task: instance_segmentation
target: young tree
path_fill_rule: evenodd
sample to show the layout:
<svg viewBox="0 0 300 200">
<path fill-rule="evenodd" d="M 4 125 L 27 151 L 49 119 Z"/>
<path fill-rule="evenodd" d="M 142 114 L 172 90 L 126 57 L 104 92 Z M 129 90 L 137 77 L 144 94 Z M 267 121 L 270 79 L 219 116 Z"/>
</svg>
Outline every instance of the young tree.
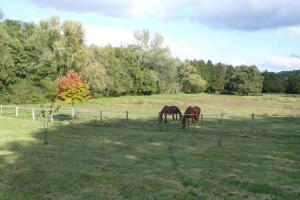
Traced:
<svg viewBox="0 0 300 200">
<path fill-rule="evenodd" d="M 85 101 L 89 99 L 91 97 L 89 96 L 90 90 L 89 85 L 83 82 L 79 74 L 75 73 L 74 71 L 70 71 L 66 76 L 62 76 L 59 80 L 58 85 L 58 98 L 65 102 L 74 106 L 75 103 L 80 103 Z"/>
</svg>

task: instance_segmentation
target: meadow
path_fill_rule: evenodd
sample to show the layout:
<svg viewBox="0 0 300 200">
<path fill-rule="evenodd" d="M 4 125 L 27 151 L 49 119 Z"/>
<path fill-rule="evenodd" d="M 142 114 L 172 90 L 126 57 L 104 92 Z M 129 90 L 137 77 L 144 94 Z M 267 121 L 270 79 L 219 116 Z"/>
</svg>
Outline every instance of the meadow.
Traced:
<svg viewBox="0 0 300 200">
<path fill-rule="evenodd" d="M 270 95 L 245 97 L 237 96 L 225 96 L 202 94 L 175 94 L 173 95 L 134 96 L 93 99 L 84 104 L 76 105 L 76 109 L 80 110 L 88 116 L 93 112 L 94 117 L 88 118 L 89 123 L 79 121 L 75 123 L 69 120 L 58 120 L 48 126 L 49 144 L 43 145 L 43 126 L 41 121 L 32 121 L 29 114 L 16 118 L 6 110 L 0 118 L 0 199 L 300 199 L 300 96 Z M 183 110 L 189 105 L 200 105 L 204 114 L 204 121 L 200 128 L 192 127 L 182 130 L 179 122 L 169 121 L 168 125 L 162 124 L 162 131 L 158 130 L 157 114 L 163 105 L 176 104 Z M 223 127 L 222 147 L 216 145 L 221 133 L 215 116 L 221 112 L 226 112 Z M 96 117 L 100 109 L 107 112 L 101 124 Z M 255 129 L 251 130 L 250 113 L 255 113 Z M 127 125 L 124 121 L 124 113 L 129 110 L 129 120 Z M 67 105 L 61 109 L 69 109 Z M 57 118 L 63 113 L 57 113 Z M 35 105 L 22 105 L 30 107 Z"/>
</svg>

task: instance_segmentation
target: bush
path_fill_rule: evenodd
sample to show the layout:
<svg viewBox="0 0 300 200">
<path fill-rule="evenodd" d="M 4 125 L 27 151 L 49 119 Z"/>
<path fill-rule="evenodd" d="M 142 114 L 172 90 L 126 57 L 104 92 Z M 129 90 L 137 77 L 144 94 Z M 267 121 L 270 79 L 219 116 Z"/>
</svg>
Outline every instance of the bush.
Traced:
<svg viewBox="0 0 300 200">
<path fill-rule="evenodd" d="M 66 103 L 74 105 L 76 103 L 81 103 L 89 99 L 90 89 L 89 85 L 83 82 L 79 74 L 75 73 L 74 71 L 70 71 L 66 76 L 62 76 L 59 80 L 58 87 L 59 92 L 58 93 L 58 98 Z"/>
<path fill-rule="evenodd" d="M 9 95 L 8 95 L 10 99 L 9 102 L 17 104 L 34 103 L 39 103 L 45 101 L 46 99 L 42 90 L 42 89 L 34 85 L 31 81 L 25 80 L 22 81 L 9 87 Z"/>
<path fill-rule="evenodd" d="M 183 79 L 182 84 L 182 88 L 183 92 L 188 93 L 195 93 L 204 92 L 206 89 L 206 81 L 198 74 L 190 74 L 185 78 Z"/>
</svg>

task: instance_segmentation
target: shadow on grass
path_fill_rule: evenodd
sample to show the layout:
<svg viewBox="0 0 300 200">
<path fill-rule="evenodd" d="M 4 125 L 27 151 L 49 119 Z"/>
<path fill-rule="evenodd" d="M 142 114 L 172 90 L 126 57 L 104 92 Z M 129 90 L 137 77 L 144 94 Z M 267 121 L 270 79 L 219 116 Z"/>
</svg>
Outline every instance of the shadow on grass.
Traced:
<svg viewBox="0 0 300 200">
<path fill-rule="evenodd" d="M 129 120 L 127 125 L 126 120 L 113 120 L 101 123 L 95 120 L 85 121 L 69 124 L 58 122 L 51 125 L 49 131 L 49 145 L 43 145 L 43 129 L 38 129 L 34 132 L 29 132 L 21 138 L 9 138 L 4 142 L 0 142 L 0 175 L 0 199 L 189 199 L 260 198 L 269 197 L 273 199 L 295 199 L 300 198 L 300 160 L 299 156 L 300 134 L 299 118 L 286 119 L 280 118 L 265 118 L 254 121 L 255 132 L 251 132 L 249 119 L 224 119 L 224 142 L 221 148 L 217 148 L 218 125 L 215 119 L 208 119 L 202 124 L 202 128 L 189 128 L 182 130 L 179 123 L 173 122 L 162 125 L 163 132 L 159 132 L 157 120 Z M 19 119 L 15 122 L 7 121 L 7 123 L 16 123 L 20 125 L 14 131 L 24 128 Z M 34 123 L 25 120 L 24 123 Z"/>
</svg>

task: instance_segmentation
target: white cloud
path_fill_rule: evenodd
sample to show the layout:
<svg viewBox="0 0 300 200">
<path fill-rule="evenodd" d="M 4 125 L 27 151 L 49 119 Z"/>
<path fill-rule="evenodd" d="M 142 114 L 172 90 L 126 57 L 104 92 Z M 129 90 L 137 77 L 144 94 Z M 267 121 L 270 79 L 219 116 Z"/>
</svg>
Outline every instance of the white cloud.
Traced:
<svg viewBox="0 0 300 200">
<path fill-rule="evenodd" d="M 287 30 L 288 34 L 293 37 L 300 37 L 300 26 L 294 26 L 292 27 L 288 27 Z"/>
<path fill-rule="evenodd" d="M 95 44 L 101 46 L 105 46 L 109 44 L 113 46 L 116 46 L 127 45 L 134 42 L 133 32 L 132 31 L 119 28 L 115 27 L 86 27 L 86 38 L 88 45 L 93 44 Z"/>
<path fill-rule="evenodd" d="M 165 44 L 170 48 L 172 55 L 181 59 L 201 59 L 206 60 L 208 56 L 201 50 L 201 46 L 197 45 L 195 45 L 195 39 L 193 39 L 190 41 L 185 41 L 181 39 L 177 39 L 170 37 L 166 37 L 165 40 Z M 197 42 L 200 43 L 204 41 L 201 40 Z"/>
<path fill-rule="evenodd" d="M 228 64 L 235 66 L 244 65 L 251 65 L 249 62 L 244 59 L 232 58 L 230 59 L 225 59 L 222 61 L 223 63 Z"/>
<path fill-rule="evenodd" d="M 190 38 L 180 39 L 172 37 L 167 35 L 163 35 L 164 39 L 164 45 L 169 47 L 171 52 L 172 56 L 177 57 L 181 59 L 201 59 L 206 60 L 210 59 L 216 62 L 220 62 L 233 65 L 233 66 L 242 65 L 251 65 L 256 63 L 251 63 L 247 60 L 239 58 L 222 57 L 222 54 L 217 58 L 213 58 L 208 55 L 203 49 L 212 48 L 216 48 L 212 43 L 203 39 L 199 38 Z M 133 35 L 133 31 L 116 27 L 111 26 L 109 27 L 86 27 L 86 37 L 88 45 L 95 44 L 101 46 L 105 46 L 109 44 L 113 46 L 127 45 L 135 42 Z M 294 54 L 289 57 L 284 57 L 276 55 L 265 57 L 264 60 L 261 64 L 257 63 L 258 67 L 263 70 L 276 71 L 289 70 L 300 69 L 300 56 Z"/>
<path fill-rule="evenodd" d="M 265 63 L 262 65 L 266 66 L 266 69 L 272 71 L 281 71 L 292 70 L 296 70 L 300 69 L 300 59 L 296 57 L 289 57 L 275 56 L 275 55 L 267 58 Z"/>
<path fill-rule="evenodd" d="M 135 42 L 133 35 L 133 31 L 115 27 L 86 27 L 86 39 L 88 45 L 95 44 L 101 46 L 105 46 L 109 44 L 113 46 L 118 46 L 131 44 Z M 164 45 L 169 47 L 172 55 L 181 59 L 195 59 L 193 58 L 202 59 L 207 59 L 207 55 L 200 51 L 201 44 L 207 44 L 207 41 L 196 38 L 192 38 L 190 41 L 186 41 L 178 39 L 168 36 L 164 36 Z"/>
<path fill-rule="evenodd" d="M 199 23 L 205 24 L 211 27 L 230 29 L 251 30 L 270 29 L 284 27 L 300 26 L 300 1 L 296 0 L 221 0 L 154 0 L 150 1 L 132 0 L 63 0 L 47 0 L 43 1 L 37 0 L 29 0 L 42 7 L 51 7 L 60 10 L 77 12 L 81 13 L 88 12 L 92 12 L 112 17 L 139 17 L 148 16 L 160 19 L 179 19 L 190 20 Z"/>
</svg>

